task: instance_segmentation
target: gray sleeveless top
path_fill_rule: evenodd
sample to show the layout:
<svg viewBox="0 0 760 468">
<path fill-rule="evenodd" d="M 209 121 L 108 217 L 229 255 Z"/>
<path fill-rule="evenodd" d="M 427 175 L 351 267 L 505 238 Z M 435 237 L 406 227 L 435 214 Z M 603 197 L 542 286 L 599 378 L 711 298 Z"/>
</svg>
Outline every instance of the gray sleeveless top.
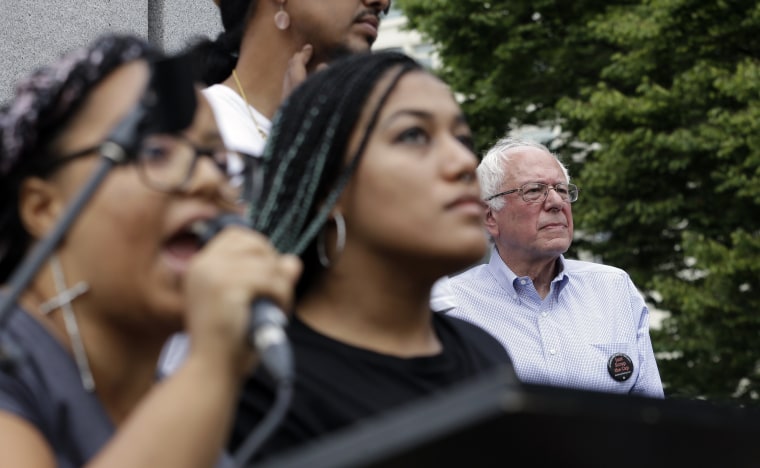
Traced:
<svg viewBox="0 0 760 468">
<path fill-rule="evenodd" d="M 4 329 L 0 331 L 0 346 L 4 354 L 15 349 L 21 355 L 0 367 L 0 410 L 11 412 L 26 420 L 39 429 L 54 450 L 59 467 L 80 467 L 93 457 L 113 434 L 114 427 L 96 396 L 84 390 L 74 360 L 58 341 L 45 330 L 43 326 L 21 309 L 15 309 L 9 318 Z"/>
</svg>

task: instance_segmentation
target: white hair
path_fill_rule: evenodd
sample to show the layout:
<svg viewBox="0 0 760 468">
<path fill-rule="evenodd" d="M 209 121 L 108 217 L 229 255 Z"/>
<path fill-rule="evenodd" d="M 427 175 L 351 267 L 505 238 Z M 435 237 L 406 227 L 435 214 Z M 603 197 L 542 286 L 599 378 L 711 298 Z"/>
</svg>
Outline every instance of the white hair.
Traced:
<svg viewBox="0 0 760 468">
<path fill-rule="evenodd" d="M 554 157 L 560 166 L 567 183 L 571 183 L 568 170 L 556 154 L 551 151 L 544 145 L 535 141 L 508 136 L 500 139 L 486 152 L 477 168 L 477 174 L 481 188 L 481 198 L 485 200 L 503 190 L 502 185 L 508 174 L 508 166 L 512 156 L 520 149 L 528 147 L 539 149 Z M 504 197 L 497 197 L 484 202 L 494 211 L 502 209 L 505 203 Z"/>
</svg>

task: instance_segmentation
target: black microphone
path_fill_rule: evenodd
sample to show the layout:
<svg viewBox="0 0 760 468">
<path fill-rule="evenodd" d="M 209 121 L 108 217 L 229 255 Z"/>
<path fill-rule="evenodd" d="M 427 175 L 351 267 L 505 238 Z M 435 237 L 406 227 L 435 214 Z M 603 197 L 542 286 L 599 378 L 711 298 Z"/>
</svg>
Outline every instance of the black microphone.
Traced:
<svg viewBox="0 0 760 468">
<path fill-rule="evenodd" d="M 249 323 L 249 341 L 258 351 L 263 366 L 276 381 L 292 380 L 294 373 L 294 369 L 292 353 L 284 328 L 287 324 L 287 317 L 280 308 L 268 299 L 262 298 L 254 301 L 251 307 L 251 319 Z M 235 225 L 241 226 L 251 229 L 250 224 L 243 218 L 235 214 L 227 213 L 213 219 L 195 222 L 191 229 L 199 238 L 203 246 L 212 239 L 215 235 L 228 226 Z"/>
</svg>

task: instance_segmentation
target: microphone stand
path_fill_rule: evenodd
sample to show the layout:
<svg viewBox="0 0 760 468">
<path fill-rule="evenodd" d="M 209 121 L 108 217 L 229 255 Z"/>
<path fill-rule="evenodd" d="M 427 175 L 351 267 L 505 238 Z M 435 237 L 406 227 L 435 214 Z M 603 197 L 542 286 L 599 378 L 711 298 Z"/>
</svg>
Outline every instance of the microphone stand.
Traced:
<svg viewBox="0 0 760 468">
<path fill-rule="evenodd" d="M 139 133 L 139 127 L 147 113 L 142 101 L 123 119 L 105 142 L 99 148 L 102 158 L 100 166 L 75 197 L 53 229 L 51 233 L 40 241 L 13 274 L 9 281 L 9 291 L 0 298 L 0 332 L 4 332 L 4 326 L 13 311 L 17 299 L 50 256 L 113 167 L 126 162 Z M 10 342 L 0 346 L 0 366 L 14 366 L 22 356 L 19 348 Z"/>
</svg>

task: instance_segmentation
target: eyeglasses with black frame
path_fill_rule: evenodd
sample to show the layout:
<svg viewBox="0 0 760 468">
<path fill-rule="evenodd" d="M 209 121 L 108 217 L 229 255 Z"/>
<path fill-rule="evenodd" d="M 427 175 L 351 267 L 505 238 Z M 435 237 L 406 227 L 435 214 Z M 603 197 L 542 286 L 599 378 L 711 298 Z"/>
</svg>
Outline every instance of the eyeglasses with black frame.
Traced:
<svg viewBox="0 0 760 468">
<path fill-rule="evenodd" d="M 560 183 L 553 185 L 537 182 L 529 182 L 516 189 L 507 190 L 488 197 L 484 201 L 488 201 L 498 197 L 518 192 L 523 200 L 528 203 L 543 202 L 548 196 L 549 189 L 554 189 L 556 193 L 560 196 L 563 201 L 571 203 L 577 201 L 580 189 L 576 185 L 572 184 Z"/>
<path fill-rule="evenodd" d="M 134 159 L 141 179 L 148 187 L 158 191 L 170 193 L 184 190 L 193 175 L 199 156 L 209 157 L 226 176 L 234 199 L 240 199 L 244 196 L 242 192 L 245 179 L 250 177 L 258 161 L 256 157 L 242 152 L 230 150 L 223 146 L 213 147 L 198 147 L 185 136 L 178 134 L 156 134 L 145 137 Z M 96 145 L 55 159 L 44 169 L 43 173 L 50 173 L 62 165 L 73 160 L 98 153 L 101 145 Z"/>
</svg>

